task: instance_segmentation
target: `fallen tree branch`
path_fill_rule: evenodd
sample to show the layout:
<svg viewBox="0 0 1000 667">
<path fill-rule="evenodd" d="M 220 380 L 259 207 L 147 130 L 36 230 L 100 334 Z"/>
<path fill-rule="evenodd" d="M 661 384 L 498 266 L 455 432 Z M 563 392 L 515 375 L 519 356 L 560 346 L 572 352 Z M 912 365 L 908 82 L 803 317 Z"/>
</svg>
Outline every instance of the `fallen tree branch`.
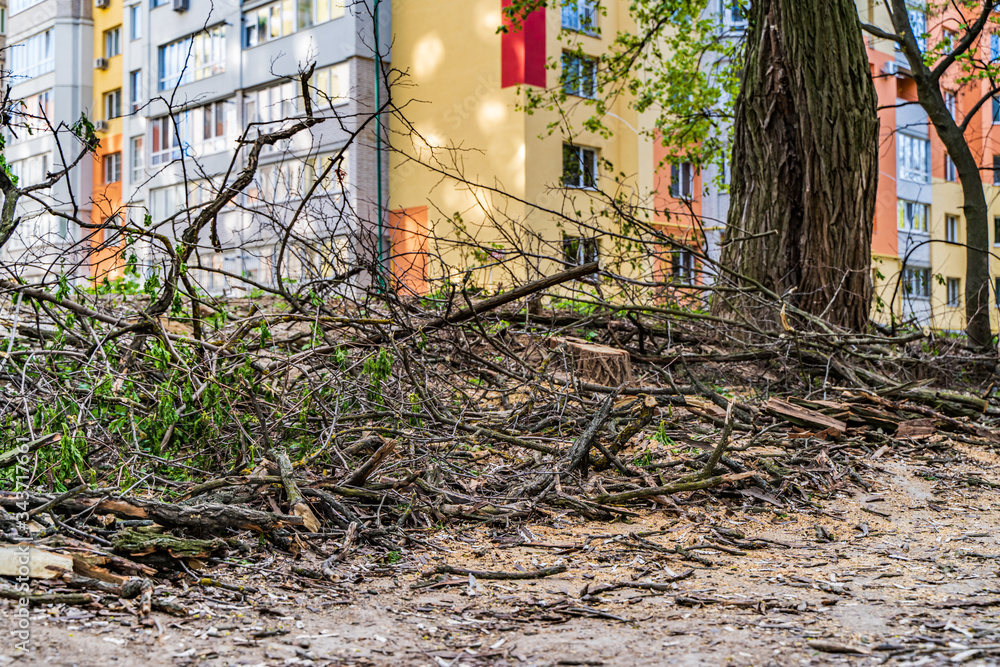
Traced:
<svg viewBox="0 0 1000 667">
<path fill-rule="evenodd" d="M 606 504 L 613 504 L 660 495 L 665 495 L 687 491 L 691 491 L 715 487 L 723 484 L 730 483 L 757 476 L 756 472 L 741 473 L 717 476 L 704 479 L 651 488 L 638 489 L 616 494 L 602 494 L 589 499 L 595 502 Z"/>
<path fill-rule="evenodd" d="M 558 565 L 529 572 L 482 571 L 463 568 L 458 568 L 447 565 L 439 565 L 424 576 L 429 576 L 445 574 L 464 576 L 470 575 L 478 579 L 489 580 L 530 580 L 544 578 L 568 571 L 566 565 Z"/>
<path fill-rule="evenodd" d="M 568 471 L 581 470 L 582 474 L 586 477 L 590 450 L 601 428 L 607 420 L 619 392 L 615 391 L 605 399 L 585 431 L 576 439 L 569 452 L 569 464 Z"/>
<path fill-rule="evenodd" d="M 563 283 L 590 275 L 599 270 L 599 262 L 590 262 L 527 284 L 510 291 L 485 300 L 452 314 L 434 319 L 419 328 L 419 332 L 426 333 L 453 324 L 468 320 L 479 314 L 493 310 L 502 306 Z"/>
<path fill-rule="evenodd" d="M 108 513 L 131 519 L 151 519 L 164 526 L 181 526 L 205 529 L 232 528 L 268 532 L 283 526 L 300 526 L 304 523 L 301 517 L 278 514 L 229 505 L 211 504 L 185 506 L 135 498 L 108 497 L 99 499 L 91 498 L 72 498 L 56 504 L 52 509 L 72 513 L 95 510 L 99 513 Z M 0 506 L 13 507 L 17 501 L 16 493 L 0 492 Z M 51 501 L 50 497 L 39 494 L 30 494 L 29 504 L 41 505 Z"/>
</svg>

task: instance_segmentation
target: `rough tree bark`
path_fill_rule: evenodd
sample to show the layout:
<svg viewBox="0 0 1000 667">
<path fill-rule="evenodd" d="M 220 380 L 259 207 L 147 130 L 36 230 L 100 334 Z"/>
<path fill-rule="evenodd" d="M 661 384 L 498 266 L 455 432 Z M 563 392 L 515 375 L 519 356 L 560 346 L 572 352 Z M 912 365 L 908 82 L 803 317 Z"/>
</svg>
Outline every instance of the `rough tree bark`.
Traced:
<svg viewBox="0 0 1000 667">
<path fill-rule="evenodd" d="M 798 308 L 838 325 L 862 331 L 869 320 L 871 296 L 871 238 L 878 173 L 878 126 L 876 99 L 856 8 L 853 0 L 760 0 L 751 4 L 745 71 L 736 109 L 731 195 L 722 265 L 737 274 L 778 294 Z M 774 322 L 775 314 L 756 315 L 752 310 L 749 297 L 717 302 L 719 311 L 738 310 L 745 316 Z"/>
</svg>

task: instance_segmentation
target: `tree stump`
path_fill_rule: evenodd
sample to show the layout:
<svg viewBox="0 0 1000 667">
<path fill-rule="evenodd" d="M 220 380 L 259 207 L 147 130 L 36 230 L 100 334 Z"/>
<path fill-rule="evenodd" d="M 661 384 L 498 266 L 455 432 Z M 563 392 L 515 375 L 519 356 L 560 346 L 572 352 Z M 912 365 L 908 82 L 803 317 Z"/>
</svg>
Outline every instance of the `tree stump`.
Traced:
<svg viewBox="0 0 1000 667">
<path fill-rule="evenodd" d="M 626 384 L 632 384 L 632 375 L 630 355 L 627 351 L 599 344 L 589 342 L 578 338 L 567 337 L 554 340 L 554 344 L 565 343 L 572 359 L 575 373 L 580 378 L 600 385 L 617 387 Z"/>
</svg>

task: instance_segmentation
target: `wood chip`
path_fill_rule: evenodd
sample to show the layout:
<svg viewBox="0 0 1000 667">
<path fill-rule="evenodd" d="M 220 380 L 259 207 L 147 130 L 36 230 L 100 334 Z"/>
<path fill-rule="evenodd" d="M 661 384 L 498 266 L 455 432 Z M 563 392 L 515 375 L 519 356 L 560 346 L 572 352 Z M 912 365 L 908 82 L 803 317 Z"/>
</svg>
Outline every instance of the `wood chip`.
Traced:
<svg viewBox="0 0 1000 667">
<path fill-rule="evenodd" d="M 825 640 L 811 640 L 806 643 L 811 649 L 827 653 L 858 655 L 870 655 L 872 651 L 862 648 Z"/>
</svg>

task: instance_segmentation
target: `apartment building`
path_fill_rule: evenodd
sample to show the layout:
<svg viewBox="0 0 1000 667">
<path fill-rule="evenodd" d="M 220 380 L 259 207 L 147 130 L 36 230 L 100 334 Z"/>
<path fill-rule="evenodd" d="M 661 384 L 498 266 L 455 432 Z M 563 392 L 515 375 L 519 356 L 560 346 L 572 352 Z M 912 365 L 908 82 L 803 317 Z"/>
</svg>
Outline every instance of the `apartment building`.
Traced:
<svg viewBox="0 0 1000 667">
<path fill-rule="evenodd" d="M 193 3 L 182 0 L 126 0 L 123 8 L 121 68 L 121 187 L 130 217 L 150 215 L 171 237 L 178 238 L 190 221 L 189 209 L 218 194 L 222 176 L 230 171 L 229 182 L 246 163 L 246 147 L 235 156 L 238 141 L 286 126 L 306 112 L 297 73 L 315 63 L 312 102 L 317 114 L 329 119 L 263 151 L 255 180 L 218 217 L 216 227 L 223 252 L 214 252 L 205 233 L 192 269 L 201 289 L 214 293 L 240 286 L 242 277 L 262 285 L 273 284 L 279 249 L 284 241 L 283 279 L 299 280 L 330 275 L 341 267 L 318 259 L 334 248 L 343 260 L 377 246 L 377 241 L 358 242 L 376 232 L 365 226 L 378 218 L 376 137 L 372 123 L 345 152 L 349 137 L 367 121 L 374 108 L 375 44 L 379 43 L 381 61 L 390 62 L 391 17 L 386 7 L 380 8 L 380 36 L 375 39 L 373 2 L 345 3 L 341 0 Z M 336 155 L 344 161 L 322 180 L 308 206 L 299 207 L 302 198 Z M 109 146 L 113 151 L 116 128 L 108 118 Z M 295 217 L 294 233 L 286 240 L 282 230 Z"/>
<path fill-rule="evenodd" d="M 8 6 L 7 0 L 0 0 L 0 78 L 6 85 L 7 77 L 7 63 L 6 40 L 7 28 Z"/>
<path fill-rule="evenodd" d="M 224 252 L 215 252 L 204 235 L 191 272 L 201 288 L 214 294 L 235 288 L 237 276 L 272 285 L 281 246 L 284 277 L 299 280 L 333 274 L 343 267 L 318 259 L 327 251 L 383 262 L 407 290 L 425 291 L 428 275 L 452 277 L 474 265 L 479 280 L 501 285 L 611 252 L 598 232 L 611 230 L 613 213 L 592 195 L 596 186 L 620 193 L 680 242 L 700 245 L 717 257 L 729 205 L 725 172 L 672 159 L 642 131 L 654 121 L 618 99 L 608 108 L 609 137 L 585 130 L 586 98 L 595 95 L 592 59 L 606 50 L 613 35 L 633 29 L 627 3 L 589 1 L 534 11 L 520 29 L 498 34 L 507 0 L 465 0 L 459 2 L 303 0 L 191 3 L 187 0 L 11 0 L 9 18 L 0 11 L 0 28 L 6 28 L 13 99 L 24 101 L 7 140 L 6 156 L 22 183 L 35 183 L 60 166 L 60 150 L 45 125 L 72 124 L 83 114 L 94 121 L 101 141 L 98 150 L 48 195 L 55 216 L 27 203 L 18 233 L 4 252 L 30 277 L 63 273 L 113 279 L 121 275 L 124 239 L 108 231 L 116 220 L 151 221 L 166 238 L 177 238 L 189 222 L 189 209 L 217 193 L 225 173 L 236 174 L 245 163 L 247 150 L 237 150 L 238 138 L 274 129 L 304 109 L 294 78 L 301 67 L 314 62 L 314 102 L 328 120 L 262 153 L 257 178 L 221 212 L 215 225 Z M 865 38 L 882 119 L 879 188 L 872 248 L 878 319 L 903 318 L 944 330 L 962 329 L 964 317 L 965 225 L 954 169 L 918 104 L 908 62 L 891 42 Z M 993 241 L 1000 240 L 1000 149 L 995 140 L 1000 101 L 976 111 L 968 135 L 980 160 L 994 220 Z M 402 85 L 378 88 L 404 114 L 385 116 L 381 135 L 371 117 L 376 97 L 376 44 L 379 61 L 408 74 Z M 712 0 L 707 8 L 724 38 L 739 39 L 746 24 L 737 2 Z M 564 114 L 548 109 L 525 112 L 525 89 L 561 86 L 568 93 Z M 950 82 L 948 93 L 956 114 L 969 113 L 988 83 Z M 297 203 L 356 130 L 360 132 L 339 169 L 323 178 L 309 207 Z M 949 37 L 954 15 L 927 17 L 917 8 L 911 20 L 924 22 L 931 43 Z M 697 268 L 689 252 L 677 251 L 660 271 L 688 280 Z M 124 255 L 137 254 L 147 275 L 163 260 L 155 247 L 138 243 Z M 889 21 L 880 2 L 856 0 L 862 19 L 886 27 Z M 1000 54 L 1000 33 L 989 33 L 982 48 Z M 90 222 L 82 229 L 66 222 L 59 211 Z M 282 229 L 294 218 L 294 230 L 285 240 Z"/>
<path fill-rule="evenodd" d="M 81 145 L 65 132 L 55 135 L 47 129 L 73 125 L 91 105 L 93 33 L 92 8 L 89 3 L 76 0 L 11 0 L 8 9 L 6 38 L 11 98 L 22 103 L 12 107 L 11 129 L 6 133 L 5 157 L 21 186 L 43 182 L 48 173 L 62 169 L 80 153 Z M 25 278 L 79 273 L 87 255 L 79 249 L 80 231 L 59 215 L 90 217 L 91 163 L 85 159 L 78 168 L 45 195 L 42 202 L 22 201 L 21 224 L 4 249 L 5 258 L 18 262 Z"/>
<path fill-rule="evenodd" d="M 916 87 L 910 73 L 910 63 L 893 42 L 866 36 L 867 48 L 880 109 L 881 129 L 879 190 L 873 240 L 873 274 L 875 278 L 876 318 L 888 323 L 890 311 L 899 318 L 939 330 L 960 331 L 965 327 L 965 289 L 966 255 L 962 189 L 954 167 L 918 99 Z M 966 138 L 979 161 L 992 221 L 991 246 L 996 247 L 1000 234 L 1000 101 L 995 97 L 977 110 L 973 107 L 990 92 L 988 80 L 965 81 L 957 66 L 942 83 L 944 97 L 954 117 L 961 120 L 970 117 Z M 909 18 L 924 50 L 952 41 L 966 20 L 951 9 L 937 7 L 930 11 L 919 3 L 912 3 Z M 859 14 L 864 21 L 892 30 L 883 4 L 868 0 L 858 0 Z M 990 62 L 1000 58 L 1000 33 L 990 23 L 975 49 Z M 992 257 L 991 275 L 1000 277 L 1000 259 Z M 1000 324 L 1000 312 L 995 308 L 991 316 L 994 331 Z M 995 278 L 995 295 L 1000 293 L 1000 278 Z"/>
<path fill-rule="evenodd" d="M 391 13 L 387 2 L 379 3 L 380 33 L 376 38 L 373 1 L 314 0 L 193 3 L 184 0 L 43 0 L 26 8 L 16 5 L 11 24 L 14 95 L 32 109 L 41 107 L 53 120 L 72 123 L 83 113 L 93 121 L 101 144 L 70 181 L 85 229 L 72 229 L 40 214 L 30 226 L 22 223 L 18 253 L 46 247 L 50 256 L 58 247 L 38 242 L 40 230 L 51 228 L 62 243 L 78 243 L 86 260 L 76 273 L 111 280 L 121 277 L 125 259 L 134 254 L 146 275 L 161 271 L 165 253 L 154 244 L 138 242 L 122 252 L 129 239 L 113 232 L 116 221 L 155 225 L 164 238 L 178 239 L 191 221 L 193 207 L 215 196 L 245 166 L 249 150 L 238 143 L 289 125 L 306 111 L 297 74 L 314 64 L 311 102 L 323 122 L 261 151 L 257 177 L 219 214 L 215 226 L 223 253 L 213 251 L 206 229 L 189 273 L 200 288 L 213 294 L 240 287 L 242 277 L 262 285 L 273 285 L 277 251 L 284 244 L 283 277 L 294 281 L 333 274 L 340 263 L 319 260 L 335 249 L 344 260 L 378 247 L 378 215 L 386 206 L 377 198 L 380 161 L 382 182 L 387 180 L 387 163 L 379 159 L 373 116 L 376 80 L 375 44 L 385 68 L 391 60 Z M 52 137 L 37 133 L 12 140 L 7 153 L 15 171 L 32 183 L 52 168 Z M 315 190 L 308 206 L 299 206 L 304 192 Z M 284 236 L 281 229 L 295 217 L 293 233 Z M 57 200 L 66 199 L 64 186 L 52 195 Z M 325 169 L 337 157 L 337 168 Z"/>
<path fill-rule="evenodd" d="M 599 233 L 616 225 L 612 206 L 595 195 L 594 190 L 615 191 L 653 215 L 653 192 L 668 190 L 670 175 L 656 169 L 662 154 L 642 129 L 653 125 L 622 100 L 613 102 L 604 118 L 613 132 L 608 136 L 586 130 L 584 122 L 593 112 L 584 99 L 596 95 L 594 59 L 606 50 L 617 31 L 634 29 L 626 2 L 581 1 L 569 6 L 537 9 L 516 29 L 498 34 L 507 0 L 426 3 L 419 0 L 393 0 L 394 66 L 408 73 L 407 83 L 394 93 L 397 104 L 405 110 L 405 120 L 393 118 L 389 201 L 394 244 L 390 267 L 405 288 L 418 292 L 425 290 L 424 275 L 460 280 L 471 267 L 474 281 L 503 286 L 612 253 L 613 238 Z M 568 96 L 562 112 L 544 108 L 525 111 L 525 88 L 555 88 L 562 85 Z M 678 211 L 680 217 L 664 217 L 665 202 L 659 202 L 655 218 L 681 237 L 690 235 L 692 210 Z M 690 172 L 687 195 L 699 187 L 699 176 Z"/>
</svg>

